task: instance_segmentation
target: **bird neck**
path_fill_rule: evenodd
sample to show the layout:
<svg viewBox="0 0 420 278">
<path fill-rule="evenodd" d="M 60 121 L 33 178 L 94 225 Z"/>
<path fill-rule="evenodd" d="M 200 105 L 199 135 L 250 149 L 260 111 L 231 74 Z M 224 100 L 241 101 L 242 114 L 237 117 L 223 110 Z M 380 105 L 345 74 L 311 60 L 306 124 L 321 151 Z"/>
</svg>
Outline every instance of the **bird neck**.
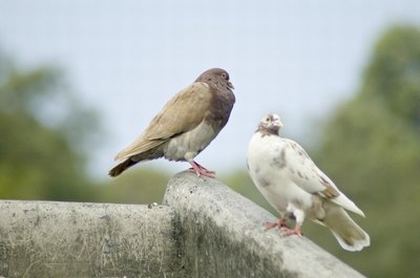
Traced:
<svg viewBox="0 0 420 278">
<path fill-rule="evenodd" d="M 257 129 L 257 132 L 259 132 L 263 135 L 261 136 L 268 136 L 272 135 L 279 136 L 279 128 L 276 127 L 270 128 L 267 127 L 262 125 L 259 125 Z"/>
</svg>

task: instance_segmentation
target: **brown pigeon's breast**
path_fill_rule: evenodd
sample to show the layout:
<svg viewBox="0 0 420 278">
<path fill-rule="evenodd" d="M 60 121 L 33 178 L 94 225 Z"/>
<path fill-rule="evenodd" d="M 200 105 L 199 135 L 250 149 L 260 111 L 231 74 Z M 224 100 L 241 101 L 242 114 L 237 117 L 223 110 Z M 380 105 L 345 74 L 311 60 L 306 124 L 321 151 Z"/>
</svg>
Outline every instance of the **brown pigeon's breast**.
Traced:
<svg viewBox="0 0 420 278">
<path fill-rule="evenodd" d="M 215 92 L 213 92 L 210 108 L 210 110 L 206 118 L 206 120 L 209 124 L 213 126 L 214 129 L 220 131 L 226 124 L 230 116 L 231 111 L 235 102 L 235 97 L 231 90 L 218 90 Z"/>
<path fill-rule="evenodd" d="M 203 150 L 214 139 L 218 132 L 214 130 L 212 126 L 205 121 L 202 121 L 198 126 L 191 130 L 183 133 L 171 139 L 170 140 L 165 147 L 164 151 L 164 155 L 167 159 L 176 161 L 183 160 L 191 160 Z"/>
</svg>

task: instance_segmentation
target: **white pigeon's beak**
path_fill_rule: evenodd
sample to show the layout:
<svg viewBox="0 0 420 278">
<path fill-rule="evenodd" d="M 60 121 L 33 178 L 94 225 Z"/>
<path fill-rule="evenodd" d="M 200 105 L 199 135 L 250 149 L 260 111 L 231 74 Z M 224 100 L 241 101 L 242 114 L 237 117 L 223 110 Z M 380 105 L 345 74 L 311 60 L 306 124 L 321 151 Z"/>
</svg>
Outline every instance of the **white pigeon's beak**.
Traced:
<svg viewBox="0 0 420 278">
<path fill-rule="evenodd" d="M 282 128 L 283 127 L 283 123 L 278 119 L 277 119 L 273 121 L 272 124 L 277 127 Z"/>
</svg>

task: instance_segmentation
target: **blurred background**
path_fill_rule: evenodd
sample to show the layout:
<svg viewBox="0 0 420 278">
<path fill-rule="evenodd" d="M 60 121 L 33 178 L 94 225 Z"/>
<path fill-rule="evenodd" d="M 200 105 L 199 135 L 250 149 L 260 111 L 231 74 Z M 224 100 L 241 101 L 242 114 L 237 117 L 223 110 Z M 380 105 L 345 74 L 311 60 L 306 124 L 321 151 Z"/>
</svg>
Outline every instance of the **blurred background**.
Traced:
<svg viewBox="0 0 420 278">
<path fill-rule="evenodd" d="M 218 178 L 243 195 L 275 213 L 255 189 L 248 176 L 245 165 L 247 144 L 261 117 L 268 111 L 279 113 L 285 126 L 283 134 L 300 142 L 316 162 L 367 215 L 366 219 L 354 218 L 371 234 L 372 246 L 359 254 L 343 251 L 328 230 L 307 221 L 304 227 L 305 235 L 364 274 L 373 277 L 418 277 L 420 244 L 420 2 L 416 1 L 310 1 L 212 1 L 197 3 L 190 1 L 27 1 L 1 1 L 0 6 L 0 198 L 135 203 L 160 202 L 170 175 L 189 167 L 186 163 L 151 161 L 131 169 L 115 180 L 106 176 L 116 153 L 135 138 L 172 95 L 189 84 L 203 71 L 211 67 L 222 67 L 230 72 L 237 100 L 229 122 L 212 144 L 196 159 L 218 173 Z"/>
</svg>

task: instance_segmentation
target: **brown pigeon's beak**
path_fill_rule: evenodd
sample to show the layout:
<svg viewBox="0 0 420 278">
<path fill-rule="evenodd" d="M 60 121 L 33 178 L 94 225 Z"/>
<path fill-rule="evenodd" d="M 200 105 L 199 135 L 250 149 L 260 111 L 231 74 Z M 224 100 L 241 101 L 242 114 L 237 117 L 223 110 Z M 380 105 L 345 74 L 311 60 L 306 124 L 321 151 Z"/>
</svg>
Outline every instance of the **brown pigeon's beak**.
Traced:
<svg viewBox="0 0 420 278">
<path fill-rule="evenodd" d="M 229 81 L 228 80 L 227 85 L 230 89 L 234 89 L 234 88 L 233 84 Z"/>
</svg>

